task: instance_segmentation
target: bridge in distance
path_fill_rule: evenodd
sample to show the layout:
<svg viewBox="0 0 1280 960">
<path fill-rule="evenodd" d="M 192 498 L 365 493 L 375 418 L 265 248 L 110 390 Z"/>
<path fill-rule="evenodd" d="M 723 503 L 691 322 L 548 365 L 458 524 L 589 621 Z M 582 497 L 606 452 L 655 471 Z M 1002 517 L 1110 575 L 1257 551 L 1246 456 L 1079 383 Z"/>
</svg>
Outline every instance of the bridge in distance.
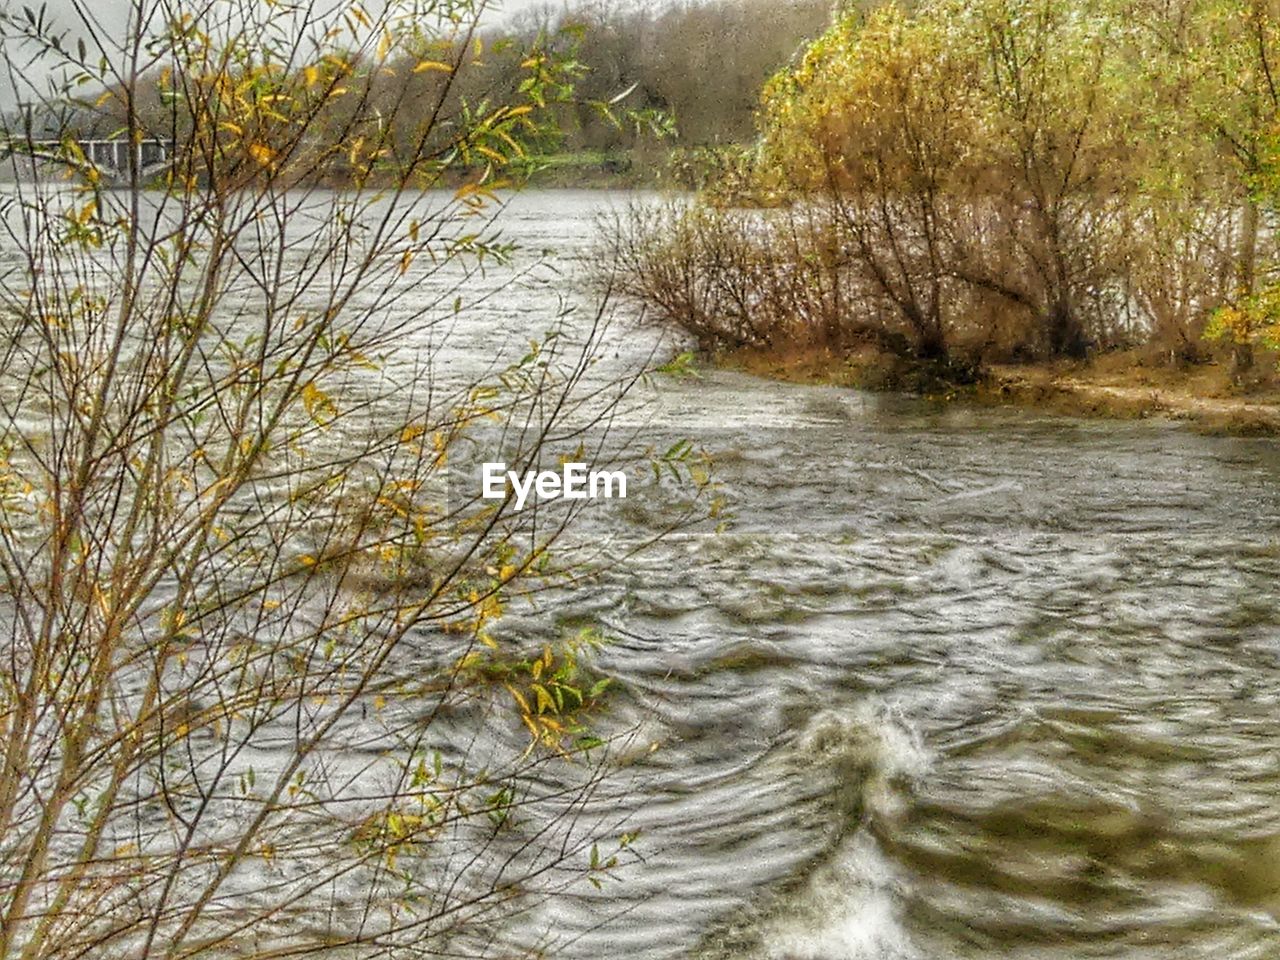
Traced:
<svg viewBox="0 0 1280 960">
<path fill-rule="evenodd" d="M 108 180 L 119 179 L 127 175 L 130 169 L 130 151 L 133 150 L 137 168 L 143 176 L 150 176 L 165 168 L 174 154 L 174 141 L 154 138 L 133 142 L 123 138 L 78 139 L 76 143 L 88 161 Z M 0 138 L 0 166 L 9 178 L 30 175 L 33 164 L 65 165 L 69 163 L 63 139 L 37 139 L 25 137 Z"/>
</svg>

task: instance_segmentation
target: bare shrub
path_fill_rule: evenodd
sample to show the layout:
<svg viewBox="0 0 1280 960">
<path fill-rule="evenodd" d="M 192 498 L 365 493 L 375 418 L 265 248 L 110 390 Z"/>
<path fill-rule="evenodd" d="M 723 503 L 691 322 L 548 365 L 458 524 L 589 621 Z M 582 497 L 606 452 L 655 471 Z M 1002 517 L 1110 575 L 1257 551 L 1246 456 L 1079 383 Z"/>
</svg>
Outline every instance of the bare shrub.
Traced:
<svg viewBox="0 0 1280 960">
<path fill-rule="evenodd" d="M 1199 343 L 1211 313 L 1221 321 L 1210 332 L 1232 331 L 1237 367 L 1244 367 L 1262 301 L 1237 292 L 1255 290 L 1259 243 L 1270 239 L 1234 165 L 1256 162 L 1253 153 L 1225 165 L 1219 151 L 1228 127 L 1199 117 L 1184 102 L 1196 93 L 1225 101 L 1215 69 L 1188 67 L 1173 48 L 1222 42 L 1201 37 L 1214 21 L 1205 14 L 1151 33 L 1130 29 L 1123 9 L 1079 2 L 957 4 L 943 1 L 909 9 L 889 3 L 870 12 L 840 11 L 825 35 L 767 84 L 762 97 L 760 149 L 753 155 L 756 187 L 740 194 L 790 198 L 789 211 L 713 213 L 696 206 L 688 214 L 632 222 L 624 253 L 625 289 L 710 344 L 849 343 L 850 333 L 870 331 L 918 358 L 1080 359 L 1090 352 L 1150 342 L 1155 353 L 1182 363 L 1208 355 Z M 1243 309 L 1214 310 L 1239 300 Z"/>
</svg>

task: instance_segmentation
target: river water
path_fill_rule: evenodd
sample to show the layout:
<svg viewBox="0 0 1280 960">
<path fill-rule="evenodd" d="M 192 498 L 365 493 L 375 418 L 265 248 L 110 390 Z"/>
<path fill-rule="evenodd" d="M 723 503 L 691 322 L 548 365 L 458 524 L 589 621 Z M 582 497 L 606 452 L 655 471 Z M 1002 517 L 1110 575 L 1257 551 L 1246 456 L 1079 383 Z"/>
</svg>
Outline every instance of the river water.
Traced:
<svg viewBox="0 0 1280 960">
<path fill-rule="evenodd" d="M 1273 440 L 1203 437 L 1176 423 L 1091 421 L 767 381 L 704 369 L 696 376 L 660 375 L 642 386 L 619 424 L 660 448 L 686 437 L 710 454 L 734 518 L 725 530 L 684 529 L 504 629 L 531 638 L 594 621 L 610 639 L 599 665 L 621 683 L 609 723 L 636 732 L 636 760 L 620 773 L 617 806 L 644 857 L 605 885 L 544 905 L 534 919 L 550 931 L 546 956 L 800 960 L 1178 958 L 1280 957 L 1280 454 Z M 584 276 L 595 265 L 597 217 L 643 196 L 563 191 L 526 193 L 511 200 L 499 223 L 519 249 L 512 264 L 469 279 L 468 308 L 453 328 L 447 359 L 464 381 L 495 366 L 494 354 L 546 331 L 563 300 L 591 303 Z M 632 497 L 598 512 L 591 534 L 632 543 L 669 521 L 663 494 L 634 473 Z M 604 344 L 605 364 L 622 370 L 679 345 L 622 306 Z"/>
<path fill-rule="evenodd" d="M 1275 957 L 1280 951 L 1280 453 L 1272 440 L 1204 437 L 1174 423 L 1086 421 L 1011 409 L 980 409 L 702 371 L 701 377 L 660 377 L 645 415 L 653 437 L 689 437 L 713 456 L 736 519 L 724 533 L 680 533 L 561 605 L 563 617 L 597 617 L 614 640 L 602 662 L 627 690 L 619 719 L 640 724 L 660 747 L 632 772 L 631 811 L 646 859 L 600 892 L 556 906 L 554 956 L 845 958 Z M 596 215 L 627 196 L 548 191 L 518 197 L 506 211 L 505 230 L 529 252 L 551 251 L 568 289 L 589 257 Z M 620 324 L 617 351 L 643 351 L 651 335 Z M 636 507 L 618 522 L 644 525 L 647 514 Z"/>
</svg>

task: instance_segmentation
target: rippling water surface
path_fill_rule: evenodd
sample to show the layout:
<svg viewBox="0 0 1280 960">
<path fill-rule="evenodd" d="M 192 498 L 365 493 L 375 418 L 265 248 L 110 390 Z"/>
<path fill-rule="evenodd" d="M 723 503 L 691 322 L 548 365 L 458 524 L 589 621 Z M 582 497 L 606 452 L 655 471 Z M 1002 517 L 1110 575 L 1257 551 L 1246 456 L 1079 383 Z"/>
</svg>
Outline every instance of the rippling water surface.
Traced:
<svg viewBox="0 0 1280 960">
<path fill-rule="evenodd" d="M 545 907 L 554 957 L 840 958 L 1262 958 L 1280 956 L 1280 461 L 1274 441 L 1203 437 L 1173 423 L 1081 421 L 1017 410 L 967 408 L 705 371 L 698 377 L 658 377 L 628 421 L 659 445 L 687 436 L 712 454 L 736 519 L 724 533 L 681 532 L 553 606 L 507 625 L 532 634 L 595 619 L 612 638 L 602 665 L 623 682 L 615 722 L 639 727 L 641 750 L 621 782 L 645 860 L 601 890 Z M 525 281 L 506 289 L 507 268 L 473 279 L 468 293 L 493 292 L 453 327 L 447 355 L 455 373 L 468 376 L 547 328 L 562 297 L 589 302 L 580 282 L 597 215 L 628 196 L 544 191 L 513 199 L 503 221 Z M 605 535 L 640 536 L 664 523 L 662 501 L 637 482 L 636 496 L 596 520 Z M 659 335 L 624 318 L 610 331 L 606 358 L 623 366 L 647 357 Z"/>
<path fill-rule="evenodd" d="M 1077 421 L 1022 410 L 974 409 L 711 373 L 659 382 L 650 432 L 691 437 L 713 454 L 737 516 L 728 532 L 677 536 L 562 608 L 601 618 L 617 638 L 605 661 L 631 692 L 629 709 L 662 746 L 635 770 L 633 805 L 648 861 L 599 895 L 558 908 L 564 930 L 604 929 L 564 950 L 638 957 L 894 958 L 1273 957 L 1280 954 L 1280 460 L 1274 441 L 1203 437 L 1173 423 Z M 554 249 L 568 276 L 587 251 L 594 211 L 620 197 L 546 192 L 516 199 L 506 226 L 529 247 Z"/>
</svg>

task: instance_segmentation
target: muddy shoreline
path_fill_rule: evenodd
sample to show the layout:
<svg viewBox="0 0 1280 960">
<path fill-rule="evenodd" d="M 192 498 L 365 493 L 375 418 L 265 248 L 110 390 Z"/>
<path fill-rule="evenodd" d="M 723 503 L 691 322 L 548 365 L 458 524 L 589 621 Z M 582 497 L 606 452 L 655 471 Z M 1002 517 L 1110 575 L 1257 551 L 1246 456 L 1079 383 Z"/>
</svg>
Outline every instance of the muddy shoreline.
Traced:
<svg viewBox="0 0 1280 960">
<path fill-rule="evenodd" d="M 1280 435 L 1280 389 L 1271 376 L 1259 377 L 1251 386 L 1234 385 L 1225 364 L 1212 362 L 1180 368 L 1145 365 L 1132 353 L 1111 353 L 1080 363 L 996 364 L 956 371 L 919 364 L 873 350 L 847 352 L 813 349 L 787 351 L 742 349 L 723 352 L 707 359 L 711 364 L 781 381 L 834 385 L 868 390 L 915 393 L 935 401 L 1024 406 L 1066 415 L 1115 419 L 1163 418 L 1187 422 L 1201 432 L 1230 435 Z"/>
</svg>

